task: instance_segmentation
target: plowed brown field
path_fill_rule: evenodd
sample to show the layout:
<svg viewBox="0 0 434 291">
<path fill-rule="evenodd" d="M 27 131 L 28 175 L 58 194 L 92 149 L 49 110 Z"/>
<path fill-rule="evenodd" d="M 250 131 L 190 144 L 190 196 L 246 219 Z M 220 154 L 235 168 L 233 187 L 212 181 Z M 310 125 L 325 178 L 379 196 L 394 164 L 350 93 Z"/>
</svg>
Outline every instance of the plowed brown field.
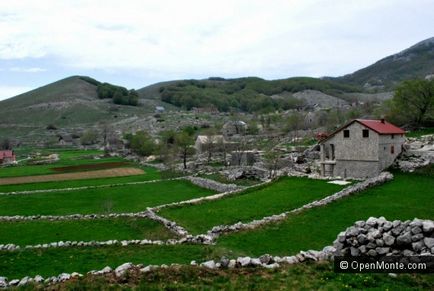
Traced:
<svg viewBox="0 0 434 291">
<path fill-rule="evenodd" d="M 116 169 L 111 169 L 92 171 L 79 172 L 58 174 L 46 175 L 27 176 L 4 178 L 0 178 L 0 185 L 21 184 L 30 183 L 45 182 L 60 181 L 71 180 L 90 179 L 110 177 L 137 175 L 143 174 L 145 172 L 141 169 L 137 168 L 114 168 Z"/>
</svg>

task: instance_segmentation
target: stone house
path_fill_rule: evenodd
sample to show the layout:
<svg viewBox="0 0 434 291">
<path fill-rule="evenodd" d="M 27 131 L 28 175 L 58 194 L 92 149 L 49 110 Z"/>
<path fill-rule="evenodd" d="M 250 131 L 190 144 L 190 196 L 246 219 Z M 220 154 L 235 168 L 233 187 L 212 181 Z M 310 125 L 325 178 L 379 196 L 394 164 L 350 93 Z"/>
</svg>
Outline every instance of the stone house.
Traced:
<svg viewBox="0 0 434 291">
<path fill-rule="evenodd" d="M 363 178 L 376 176 L 383 170 L 391 165 L 403 149 L 405 131 L 383 119 L 379 120 L 371 120 L 355 119 L 338 129 L 320 142 L 321 158 L 320 163 L 322 176 L 339 176 L 345 178 L 349 177 L 356 178 Z"/>
<path fill-rule="evenodd" d="M 196 140 L 195 142 L 194 149 L 195 147 L 197 153 L 202 153 L 207 151 L 211 149 L 214 151 L 221 151 L 224 146 L 225 141 L 223 136 L 221 135 L 209 135 L 211 136 L 205 135 L 199 135 Z"/>
<path fill-rule="evenodd" d="M 15 153 L 11 150 L 0 150 L 0 165 L 12 164 L 16 162 L 16 157 Z"/>
<path fill-rule="evenodd" d="M 196 139 L 194 146 L 197 154 L 201 154 L 209 151 L 216 152 L 229 152 L 235 150 L 239 148 L 240 144 L 236 142 L 227 141 L 223 135 L 199 135 Z"/>
</svg>

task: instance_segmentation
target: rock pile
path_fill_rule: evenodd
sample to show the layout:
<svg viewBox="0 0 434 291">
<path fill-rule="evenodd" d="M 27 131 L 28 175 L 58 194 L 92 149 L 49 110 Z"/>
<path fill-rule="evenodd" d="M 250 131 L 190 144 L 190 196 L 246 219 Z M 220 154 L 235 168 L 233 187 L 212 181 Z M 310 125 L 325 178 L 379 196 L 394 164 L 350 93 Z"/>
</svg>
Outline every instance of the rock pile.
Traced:
<svg viewBox="0 0 434 291">
<path fill-rule="evenodd" d="M 366 256 L 378 256 L 401 255 L 407 256 L 416 255 L 434 255 L 434 222 L 430 220 L 421 220 L 416 218 L 413 220 L 401 221 L 397 220 L 393 221 L 388 221 L 383 217 L 377 218 L 371 217 L 366 221 L 358 221 L 352 226 L 346 229 L 346 231 L 340 233 L 334 243 L 336 250 L 335 255 Z"/>
<path fill-rule="evenodd" d="M 416 169 L 434 163 L 434 135 L 427 135 L 417 138 L 407 138 L 405 146 L 405 150 L 398 158 L 394 163 L 394 167 L 398 168 L 405 172 L 412 172 Z"/>
</svg>

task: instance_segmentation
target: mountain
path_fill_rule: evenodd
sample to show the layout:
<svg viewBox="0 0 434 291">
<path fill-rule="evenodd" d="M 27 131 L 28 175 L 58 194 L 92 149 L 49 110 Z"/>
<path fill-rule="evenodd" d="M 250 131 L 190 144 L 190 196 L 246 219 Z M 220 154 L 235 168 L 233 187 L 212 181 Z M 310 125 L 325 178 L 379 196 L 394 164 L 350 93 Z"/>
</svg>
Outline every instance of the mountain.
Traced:
<svg viewBox="0 0 434 291">
<path fill-rule="evenodd" d="M 122 92 L 132 93 L 128 89 L 100 82 L 86 76 L 72 76 L 0 102 L 0 139 L 4 137 L 25 138 L 30 140 L 46 136 L 49 131 L 54 138 L 63 129 L 82 131 L 102 123 L 113 124 L 114 128 L 123 130 L 156 129 L 155 123 L 161 123 L 161 127 L 173 128 L 172 124 L 167 123 L 174 118 L 153 118 L 155 106 L 164 106 L 166 110 L 175 111 L 196 107 L 215 108 L 224 112 L 236 111 L 249 112 L 272 112 L 276 110 L 296 108 L 307 105 L 318 105 L 324 107 L 333 107 L 353 100 L 366 101 L 381 101 L 391 97 L 394 86 L 399 82 L 406 79 L 421 78 L 434 73 L 434 38 L 429 38 L 397 54 L 385 58 L 372 65 L 348 75 L 336 78 L 320 78 L 299 77 L 277 80 L 266 80 L 256 77 L 229 79 L 214 77 L 202 80 L 177 80 L 158 83 L 137 90 L 139 101 L 138 106 L 118 105 L 114 104 L 114 90 L 119 87 Z M 100 99 L 102 95 L 100 85 L 105 85 L 104 96 L 110 98 Z M 47 128 L 59 128 L 59 130 L 50 132 Z M 372 88 L 377 94 L 372 94 Z"/>
<path fill-rule="evenodd" d="M 423 78 L 428 75 L 434 74 L 434 37 L 432 37 L 416 44 L 396 54 L 386 57 L 367 67 L 350 74 L 337 78 L 331 78 L 329 79 L 334 80 L 348 84 L 362 86 L 366 89 L 374 89 L 385 90 L 392 89 L 400 82 L 404 80 L 416 78 Z"/>
<path fill-rule="evenodd" d="M 132 117 L 140 118 L 154 112 L 155 106 L 163 104 L 157 100 L 140 100 L 140 106 L 115 105 L 111 99 L 98 99 L 97 85 L 101 83 L 88 77 L 78 76 L 72 76 L 0 102 L 0 140 L 5 137 L 24 139 L 38 139 L 48 134 L 55 135 L 65 128 L 74 128 L 81 132 L 98 124 L 105 123 L 113 124 Z M 49 133 L 48 127 L 60 129 Z"/>
<path fill-rule="evenodd" d="M 280 109 L 285 110 L 302 106 L 301 98 L 291 95 L 294 93 L 306 90 L 316 90 L 330 95 L 334 98 L 346 99 L 346 93 L 362 91 L 359 87 L 331 80 L 325 80 L 316 78 L 304 77 L 298 77 L 276 80 L 266 80 L 256 77 L 251 77 L 231 79 L 226 79 L 217 77 L 214 77 L 203 80 L 183 80 L 160 83 L 143 88 L 138 90 L 139 95 L 143 98 L 152 98 L 160 99 L 165 102 L 188 110 L 194 107 L 215 107 L 220 111 L 227 112 L 235 110 L 246 112 L 268 112 Z"/>
</svg>

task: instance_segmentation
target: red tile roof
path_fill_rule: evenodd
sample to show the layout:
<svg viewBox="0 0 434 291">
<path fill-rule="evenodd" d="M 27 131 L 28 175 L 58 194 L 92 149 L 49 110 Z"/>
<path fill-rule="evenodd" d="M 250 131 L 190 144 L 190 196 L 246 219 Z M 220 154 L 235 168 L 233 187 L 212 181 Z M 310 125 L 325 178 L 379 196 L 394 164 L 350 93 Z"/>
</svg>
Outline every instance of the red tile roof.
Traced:
<svg viewBox="0 0 434 291">
<path fill-rule="evenodd" d="M 384 134 L 405 134 L 405 131 L 398 127 L 384 120 L 371 120 L 359 119 L 355 119 L 351 121 L 342 126 L 332 133 L 326 138 L 322 139 L 319 143 L 323 143 L 331 138 L 339 132 L 350 125 L 355 122 L 357 122 L 367 127 L 381 135 Z"/>
<path fill-rule="evenodd" d="M 9 158 L 13 158 L 15 156 L 13 152 L 14 151 L 8 150 L 3 150 L 5 151 L 0 151 L 0 159 Z"/>
<path fill-rule="evenodd" d="M 405 134 L 405 131 L 398 127 L 384 120 L 372 120 L 356 119 L 356 121 L 367 127 L 380 134 Z"/>
</svg>

